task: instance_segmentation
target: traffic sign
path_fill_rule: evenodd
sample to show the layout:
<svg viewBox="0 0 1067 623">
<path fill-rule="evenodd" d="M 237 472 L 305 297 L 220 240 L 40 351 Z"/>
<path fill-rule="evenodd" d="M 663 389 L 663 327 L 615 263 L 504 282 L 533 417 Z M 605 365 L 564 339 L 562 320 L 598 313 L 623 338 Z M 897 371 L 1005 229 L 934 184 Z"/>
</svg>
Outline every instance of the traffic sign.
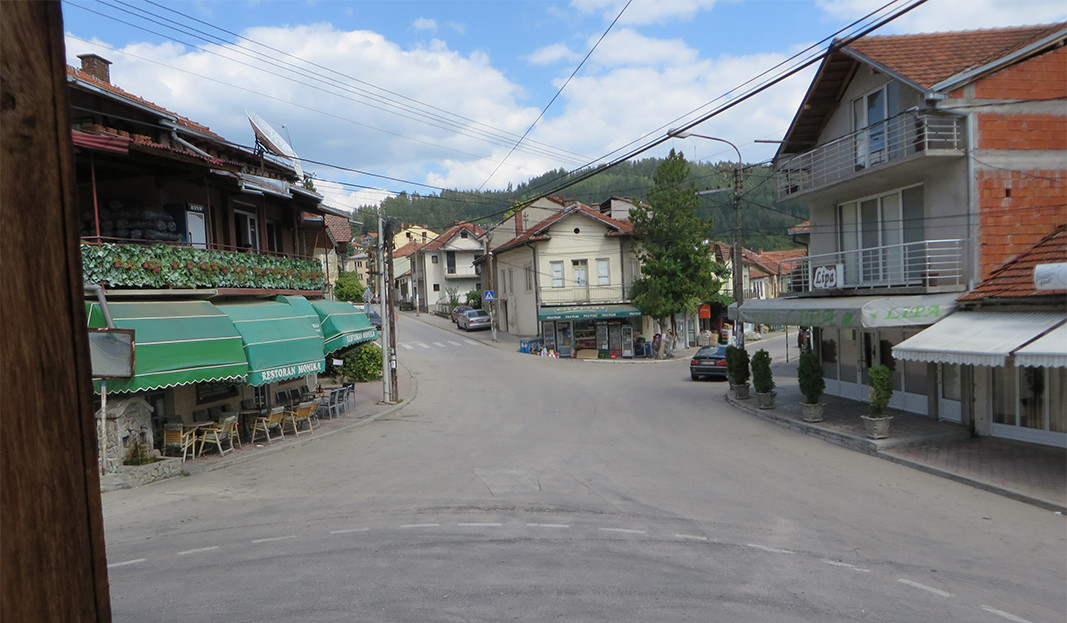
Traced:
<svg viewBox="0 0 1067 623">
<path fill-rule="evenodd" d="M 495 299 L 495 295 L 493 290 L 488 290 L 484 291 L 484 300 L 487 301 L 494 301 Z"/>
</svg>

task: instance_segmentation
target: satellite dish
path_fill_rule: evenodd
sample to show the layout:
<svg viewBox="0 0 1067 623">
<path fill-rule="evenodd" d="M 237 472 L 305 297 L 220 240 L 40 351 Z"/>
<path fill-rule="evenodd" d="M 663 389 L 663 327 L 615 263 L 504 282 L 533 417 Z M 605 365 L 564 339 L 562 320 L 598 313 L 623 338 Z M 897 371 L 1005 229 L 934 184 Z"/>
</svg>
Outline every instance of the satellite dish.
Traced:
<svg viewBox="0 0 1067 623">
<path fill-rule="evenodd" d="M 295 152 L 292 148 L 270 124 L 253 112 L 246 109 L 245 112 L 251 124 L 257 139 L 264 147 L 273 153 L 291 160 L 298 177 L 303 180 L 304 174 L 298 158 Z"/>
</svg>

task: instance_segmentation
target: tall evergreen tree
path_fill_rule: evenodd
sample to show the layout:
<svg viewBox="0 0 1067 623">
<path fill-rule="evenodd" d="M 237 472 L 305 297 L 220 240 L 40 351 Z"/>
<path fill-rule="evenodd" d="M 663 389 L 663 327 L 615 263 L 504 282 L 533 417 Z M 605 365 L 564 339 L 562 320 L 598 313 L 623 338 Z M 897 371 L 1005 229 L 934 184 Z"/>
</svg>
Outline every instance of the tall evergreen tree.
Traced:
<svg viewBox="0 0 1067 623">
<path fill-rule="evenodd" d="M 712 220 L 697 217 L 697 209 L 700 204 L 695 183 L 688 181 L 689 165 L 682 154 L 673 150 L 658 168 L 653 178 L 653 187 L 647 198 L 648 207 L 638 205 L 629 213 L 637 242 L 636 255 L 642 263 L 642 276 L 633 282 L 632 300 L 644 313 L 662 321 L 670 318 L 672 329 L 677 333 L 675 314 L 694 310 L 696 306 L 716 294 L 720 286 L 706 237 Z"/>
</svg>

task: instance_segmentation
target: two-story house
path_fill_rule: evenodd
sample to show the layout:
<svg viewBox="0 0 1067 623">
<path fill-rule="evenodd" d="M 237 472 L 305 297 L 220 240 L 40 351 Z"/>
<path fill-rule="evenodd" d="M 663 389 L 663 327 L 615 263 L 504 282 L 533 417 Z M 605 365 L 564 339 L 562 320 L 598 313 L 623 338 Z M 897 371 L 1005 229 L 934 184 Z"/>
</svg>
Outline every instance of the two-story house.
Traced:
<svg viewBox="0 0 1067 623">
<path fill-rule="evenodd" d="M 441 234 L 427 241 L 422 241 L 413 245 L 411 265 L 420 311 L 445 311 L 453 300 L 463 303 L 468 292 L 481 290 L 481 275 L 474 262 L 476 258 L 484 253 L 483 244 L 479 237 L 486 232 L 479 226 L 466 222 L 457 223 Z"/>
<path fill-rule="evenodd" d="M 998 392 L 981 366 L 961 357 L 937 361 L 894 358 L 894 347 L 949 316 L 957 308 L 957 300 L 1003 264 L 1026 251 L 1067 220 L 1064 185 L 1067 180 L 1067 81 L 1067 24 L 909 35 L 869 36 L 844 45 L 834 44 L 821 64 L 775 158 L 780 198 L 802 202 L 809 207 L 809 253 L 790 274 L 794 292 L 788 297 L 743 303 L 740 314 L 745 321 L 814 327 L 814 343 L 823 361 L 829 394 L 867 400 L 867 368 L 882 362 L 893 369 L 895 393 L 890 406 L 972 425 L 988 415 L 974 412 L 992 402 L 983 392 Z M 1047 330 L 1031 325 L 1032 335 L 1005 321 L 1001 329 L 1023 345 Z M 961 326 L 955 339 L 972 342 L 982 338 Z M 1045 441 L 1062 444 L 1062 435 L 1046 432 Z"/>
<path fill-rule="evenodd" d="M 139 437 L 152 444 L 164 423 L 187 423 L 223 413 L 255 412 L 276 402 L 279 393 L 314 385 L 328 354 L 377 337 L 366 316 L 348 304 L 323 299 L 327 292 L 326 263 L 334 249 L 321 196 L 308 188 L 291 160 L 229 142 L 204 126 L 136 96 L 110 83 L 109 61 L 86 54 L 81 68 L 68 67 L 77 197 L 81 216 L 83 276 L 87 289 L 86 305 L 90 332 L 109 326 L 133 331 L 133 374 L 96 381 L 97 391 L 114 394 L 108 402 L 108 457 L 116 460 L 129 439 Z"/>
<path fill-rule="evenodd" d="M 558 197 L 541 199 L 511 215 L 487 234 L 492 256 L 479 258 L 479 263 L 491 261 L 498 327 L 510 333 L 527 336 L 543 336 L 545 347 L 566 356 L 592 357 L 605 356 L 634 357 L 636 337 L 644 334 L 643 316 L 639 309 L 629 303 L 630 286 L 639 267 L 632 250 L 632 226 L 629 220 L 615 219 L 611 214 L 614 201 L 606 202 L 605 211 Z"/>
</svg>

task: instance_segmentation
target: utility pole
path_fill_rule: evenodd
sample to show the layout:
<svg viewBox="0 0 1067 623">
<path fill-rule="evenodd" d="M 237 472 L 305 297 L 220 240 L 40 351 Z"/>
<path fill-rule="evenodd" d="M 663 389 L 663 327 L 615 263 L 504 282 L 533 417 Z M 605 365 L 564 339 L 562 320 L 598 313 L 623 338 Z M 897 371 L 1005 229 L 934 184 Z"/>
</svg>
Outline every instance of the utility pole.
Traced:
<svg viewBox="0 0 1067 623">
<path fill-rule="evenodd" d="M 389 239 L 385 244 L 386 262 L 385 266 L 386 278 L 385 290 L 387 307 L 383 316 L 383 327 L 387 334 L 386 339 L 388 356 L 387 385 L 388 390 L 385 402 L 394 405 L 397 401 L 397 367 L 396 344 L 396 314 L 395 291 L 393 267 L 393 244 L 391 227 L 386 227 L 385 231 Z"/>
<path fill-rule="evenodd" d="M 492 261 L 493 257 L 491 250 L 491 232 L 487 232 L 483 238 L 484 248 L 485 248 L 487 273 L 485 290 L 493 291 L 494 295 L 492 300 L 488 301 L 491 320 L 491 327 L 492 341 L 496 342 L 498 338 L 497 331 L 497 323 L 495 311 L 496 298 L 493 286 L 493 265 Z"/>
<path fill-rule="evenodd" d="M 377 254 L 379 281 L 378 293 L 379 297 L 379 307 L 382 323 L 382 361 L 383 395 L 382 404 L 395 404 L 395 385 L 396 381 L 395 368 L 396 363 L 395 354 L 395 335 L 393 328 L 391 274 L 392 257 L 391 242 L 387 245 L 385 238 L 384 216 L 379 206 L 378 213 L 378 243 Z"/>
</svg>

